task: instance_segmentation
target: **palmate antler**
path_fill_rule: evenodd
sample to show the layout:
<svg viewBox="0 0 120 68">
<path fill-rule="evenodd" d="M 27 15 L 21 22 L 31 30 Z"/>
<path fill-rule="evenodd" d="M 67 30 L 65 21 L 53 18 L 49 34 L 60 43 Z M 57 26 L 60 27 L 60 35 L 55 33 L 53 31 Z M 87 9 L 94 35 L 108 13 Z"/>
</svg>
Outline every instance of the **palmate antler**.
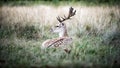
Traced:
<svg viewBox="0 0 120 68">
<path fill-rule="evenodd" d="M 66 20 L 70 19 L 70 17 L 74 16 L 76 12 L 76 10 L 74 11 L 73 12 L 74 8 L 70 7 L 69 9 L 69 13 L 67 17 L 64 15 L 65 16 L 60 18 L 58 15 L 57 19 L 60 23 Z"/>
</svg>

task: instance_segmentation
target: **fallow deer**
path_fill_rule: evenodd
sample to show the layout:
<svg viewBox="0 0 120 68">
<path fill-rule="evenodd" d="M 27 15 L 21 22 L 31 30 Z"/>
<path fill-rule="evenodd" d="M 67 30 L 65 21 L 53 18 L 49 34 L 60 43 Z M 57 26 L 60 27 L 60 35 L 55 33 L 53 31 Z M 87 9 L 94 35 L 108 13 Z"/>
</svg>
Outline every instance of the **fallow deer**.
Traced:
<svg viewBox="0 0 120 68">
<path fill-rule="evenodd" d="M 68 36 L 68 35 L 66 26 L 67 25 L 62 22 L 71 18 L 71 17 L 75 15 L 76 11 L 77 10 L 75 10 L 71 7 L 70 6 L 68 16 L 67 17 L 64 15 L 65 16 L 60 18 L 58 15 L 57 19 L 59 22 L 59 24 L 58 25 L 53 27 L 52 30 L 53 33 L 59 33 L 59 37 L 58 38 L 50 39 L 47 40 L 43 42 L 41 48 L 43 48 L 56 47 L 54 48 L 60 47 L 64 49 L 64 51 L 69 53 L 70 51 L 69 49 L 68 51 L 67 45 L 70 45 L 72 42 L 72 38 Z"/>
</svg>

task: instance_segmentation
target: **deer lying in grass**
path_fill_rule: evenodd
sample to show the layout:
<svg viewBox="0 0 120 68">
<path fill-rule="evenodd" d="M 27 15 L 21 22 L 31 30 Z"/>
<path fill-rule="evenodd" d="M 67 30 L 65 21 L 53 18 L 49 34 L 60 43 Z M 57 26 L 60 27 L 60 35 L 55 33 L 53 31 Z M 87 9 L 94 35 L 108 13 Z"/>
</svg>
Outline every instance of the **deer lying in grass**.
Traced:
<svg viewBox="0 0 120 68">
<path fill-rule="evenodd" d="M 57 26 L 53 26 L 55 27 L 51 29 L 53 31 L 51 32 L 58 33 L 59 33 L 59 37 L 58 38 L 50 39 L 47 40 L 42 43 L 42 48 L 47 48 L 52 47 L 57 48 L 55 47 L 60 47 L 64 49 L 64 51 L 69 53 L 70 51 L 66 46 L 72 43 L 72 38 L 68 36 L 67 31 L 66 25 L 62 22 L 71 18 L 70 17 L 74 16 L 76 12 L 76 11 L 77 10 L 73 11 L 74 10 L 71 6 L 69 9 L 69 13 L 67 17 L 65 16 L 60 18 L 58 15 L 57 19 L 59 22 L 59 23 Z"/>
</svg>

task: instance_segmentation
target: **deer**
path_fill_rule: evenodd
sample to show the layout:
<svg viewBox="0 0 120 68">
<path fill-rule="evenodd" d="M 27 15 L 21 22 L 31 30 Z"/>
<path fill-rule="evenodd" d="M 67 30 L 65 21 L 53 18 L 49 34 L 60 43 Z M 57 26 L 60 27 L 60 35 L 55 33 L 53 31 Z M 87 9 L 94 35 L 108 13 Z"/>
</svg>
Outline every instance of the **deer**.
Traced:
<svg viewBox="0 0 120 68">
<path fill-rule="evenodd" d="M 60 34 L 59 35 L 59 37 L 57 38 L 49 39 L 43 42 L 41 48 L 52 48 L 50 47 L 55 48 L 56 48 L 60 47 L 64 49 L 65 52 L 70 53 L 71 49 L 70 51 L 67 47 L 68 44 L 69 46 L 72 42 L 73 41 L 71 37 L 68 36 L 66 24 L 64 23 L 63 22 L 69 19 L 73 16 L 74 16 L 76 12 L 77 11 L 73 9 L 75 8 L 70 7 L 69 10 L 68 16 L 63 15 L 65 16 L 63 17 L 58 17 L 60 16 L 56 17 L 59 23 L 60 24 L 58 24 L 55 26 L 51 28 L 51 32 L 56 33 Z"/>
</svg>

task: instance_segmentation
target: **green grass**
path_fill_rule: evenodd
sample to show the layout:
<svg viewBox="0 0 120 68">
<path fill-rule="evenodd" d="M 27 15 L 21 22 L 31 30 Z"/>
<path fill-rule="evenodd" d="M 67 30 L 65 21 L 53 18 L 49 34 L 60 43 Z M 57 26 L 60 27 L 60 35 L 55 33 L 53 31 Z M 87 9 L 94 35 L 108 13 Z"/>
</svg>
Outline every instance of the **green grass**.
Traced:
<svg viewBox="0 0 120 68">
<path fill-rule="evenodd" d="M 50 29 L 52 25 L 53 25 L 57 22 L 55 17 L 59 15 L 60 15 L 61 12 L 64 16 L 63 10 L 59 10 L 63 8 L 63 4 L 62 7 L 58 5 L 59 6 L 58 8 L 54 7 L 53 9 L 53 5 L 49 7 L 50 6 L 33 6 L 35 7 L 30 6 L 28 7 L 24 6 L 10 7 L 10 5 L 6 6 L 0 7 L 0 12 L 2 13 L 0 16 L 1 21 L 0 24 L 0 67 L 5 68 L 5 67 L 10 68 L 16 68 L 21 67 L 19 68 L 34 67 L 41 67 L 45 68 L 50 67 L 50 68 L 57 67 L 63 68 L 69 67 L 73 68 L 94 67 L 106 68 L 118 67 L 120 64 L 120 41 L 120 22 L 119 17 L 120 19 L 119 11 L 120 11 L 118 6 L 114 6 L 110 7 L 109 6 L 103 7 L 104 6 L 90 7 L 80 7 L 80 5 L 76 7 L 77 13 L 75 17 L 71 18 L 71 20 L 66 22 L 67 26 L 69 35 L 73 38 L 73 41 L 71 51 L 69 54 L 58 48 L 49 48 L 45 50 L 41 49 L 40 47 L 43 41 L 57 37 L 59 35 L 50 33 Z M 56 15 L 55 13 L 59 12 Z M 67 5 L 71 5 L 70 3 Z M 68 9 L 66 8 L 68 7 L 65 8 L 63 9 Z M 91 13 L 87 12 L 90 11 Z M 69 22 L 71 23 L 67 23 L 67 22 Z M 40 11 L 42 10 L 43 12 Z M 46 14 L 43 13 L 45 12 Z"/>
<path fill-rule="evenodd" d="M 54 49 L 54 48 L 43 50 L 40 47 L 42 42 L 46 39 L 50 38 L 51 34 L 48 34 L 47 31 L 44 31 L 45 35 L 40 38 L 35 39 L 32 37 L 31 37 L 35 30 L 36 31 L 40 31 L 39 29 L 32 29 L 36 27 L 32 26 L 21 27 L 24 29 L 19 28 L 21 29 L 15 31 L 16 28 L 13 29 L 13 33 L 11 28 L 8 29 L 7 30 L 5 26 L 3 30 L 3 25 L 1 30 L 3 33 L 4 34 L 0 37 L 2 38 L 0 41 L 0 61 L 3 61 L 2 66 L 3 67 L 92 67 L 96 66 L 105 67 L 112 67 L 117 65 L 118 63 L 119 65 L 120 48 L 112 45 L 111 46 L 109 45 L 102 44 L 102 37 L 98 35 L 99 36 L 95 36 L 91 34 L 89 35 L 85 34 L 80 37 L 75 37 L 73 38 L 74 40 L 72 44 L 72 50 L 70 54 L 65 53 L 62 49 Z M 8 30 L 10 30 L 11 34 L 10 35 Z M 49 27 L 45 27 L 46 29 L 51 26 L 47 26 Z M 14 35 L 15 32 L 18 35 Z M 53 35 L 54 38 L 57 35 Z M 45 38 L 44 36 L 49 36 Z M 24 34 L 27 34 L 27 35 L 24 36 Z M 23 31 L 21 32 L 23 33 L 19 33 L 19 32 Z M 43 25 L 42 29 L 44 27 Z M 5 34 L 6 32 L 7 34 L 7 35 Z M 19 35 L 21 36 L 16 36 Z M 14 27 L 13 25 L 12 27 Z M 39 32 L 41 33 L 43 32 Z"/>
</svg>

